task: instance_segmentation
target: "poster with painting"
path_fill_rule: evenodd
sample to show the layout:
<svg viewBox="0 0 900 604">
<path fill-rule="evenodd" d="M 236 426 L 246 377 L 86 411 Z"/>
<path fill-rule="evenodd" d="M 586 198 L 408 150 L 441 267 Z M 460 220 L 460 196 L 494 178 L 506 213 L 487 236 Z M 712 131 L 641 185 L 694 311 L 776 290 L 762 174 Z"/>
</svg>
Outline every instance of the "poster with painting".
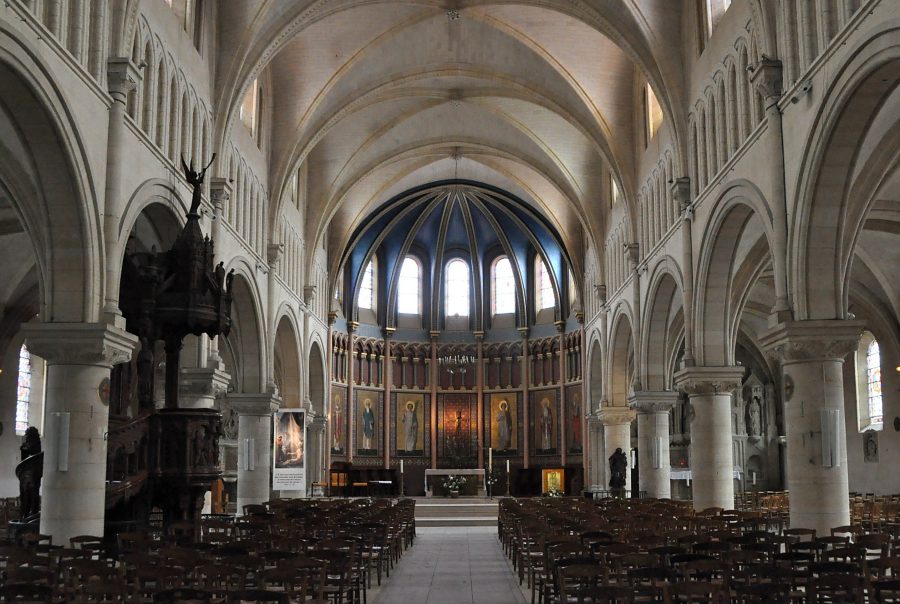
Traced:
<svg viewBox="0 0 900 604">
<path fill-rule="evenodd" d="M 565 493 L 565 470 L 561 468 L 553 469 L 542 469 L 542 494 L 546 495 L 548 494 L 557 496 Z"/>
<path fill-rule="evenodd" d="M 273 477 L 272 488 L 276 490 L 288 490 L 305 492 L 306 487 L 305 472 L 306 468 L 305 459 L 305 410 L 289 409 L 276 412 L 274 427 L 273 466 Z"/>
<path fill-rule="evenodd" d="M 583 415 L 584 411 L 582 403 L 582 388 L 579 384 L 578 386 L 570 386 L 566 388 L 566 416 L 565 423 L 567 450 L 569 454 L 581 454 L 583 451 Z"/>
<path fill-rule="evenodd" d="M 419 457 L 424 455 L 425 447 L 425 427 L 426 423 L 425 412 L 425 394 L 395 393 L 394 399 L 395 419 L 395 444 L 397 455 L 403 457 Z"/>
<path fill-rule="evenodd" d="M 518 421 L 518 393 L 493 393 L 490 397 L 490 445 L 493 449 L 493 455 L 517 455 L 518 437 L 517 431 Z"/>
<path fill-rule="evenodd" d="M 532 440 L 536 455 L 553 455 L 557 453 L 558 447 L 558 390 L 532 391 L 532 414 L 531 418 L 532 430 Z"/>
<path fill-rule="evenodd" d="M 362 390 L 355 390 L 356 404 L 356 428 L 355 433 L 356 455 L 361 457 L 368 456 L 378 456 L 380 448 L 381 424 L 381 392 Z"/>
<path fill-rule="evenodd" d="M 346 455 L 348 415 L 347 410 L 347 392 L 345 388 L 339 387 L 332 387 L 330 414 L 331 442 L 331 454 L 341 456 Z"/>
</svg>

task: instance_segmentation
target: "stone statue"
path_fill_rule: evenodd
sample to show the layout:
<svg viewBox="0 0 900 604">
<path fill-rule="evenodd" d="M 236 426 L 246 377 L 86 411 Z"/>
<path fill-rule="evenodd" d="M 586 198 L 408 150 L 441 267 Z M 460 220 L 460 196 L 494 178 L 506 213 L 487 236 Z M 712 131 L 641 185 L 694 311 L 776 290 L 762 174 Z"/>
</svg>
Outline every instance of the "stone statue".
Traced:
<svg viewBox="0 0 900 604">
<path fill-rule="evenodd" d="M 182 155 L 181 161 L 187 182 L 192 186 L 192 200 L 188 215 L 196 215 L 198 211 L 201 202 L 202 188 L 206 171 L 216 158 L 216 154 L 214 153 L 209 163 L 203 169 L 198 172 L 194 170 L 193 159 L 188 166 Z"/>
<path fill-rule="evenodd" d="M 610 476 L 609 487 L 612 489 L 623 489 L 626 485 L 627 458 L 621 448 L 617 448 L 613 454 L 609 458 Z"/>
<path fill-rule="evenodd" d="M 215 280 L 217 287 L 222 291 L 225 286 L 225 274 L 224 261 L 220 261 L 215 268 Z"/>
<path fill-rule="evenodd" d="M 761 412 L 759 400 L 757 397 L 750 400 L 747 406 L 747 413 L 748 423 L 747 428 L 749 436 L 759 436 L 762 434 L 761 423 Z"/>
<path fill-rule="evenodd" d="M 16 473 L 20 483 L 20 517 L 24 519 L 40 511 L 40 498 L 39 494 L 42 476 L 43 466 L 42 458 L 31 459 L 31 463 L 23 463 L 18 466 Z M 32 426 L 26 429 L 23 442 L 20 447 L 21 453 L 21 458 L 23 462 L 41 453 L 42 449 L 39 432 L 36 427 Z"/>
</svg>

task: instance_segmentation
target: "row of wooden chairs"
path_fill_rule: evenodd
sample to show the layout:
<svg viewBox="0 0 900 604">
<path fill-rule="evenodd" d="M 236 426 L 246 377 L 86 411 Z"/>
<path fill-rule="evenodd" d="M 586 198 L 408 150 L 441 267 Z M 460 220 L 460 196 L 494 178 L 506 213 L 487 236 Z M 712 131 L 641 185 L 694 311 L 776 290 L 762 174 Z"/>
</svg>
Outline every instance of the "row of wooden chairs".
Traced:
<svg viewBox="0 0 900 604">
<path fill-rule="evenodd" d="M 205 516 L 198 525 L 178 523 L 162 528 L 120 533 L 110 540 L 94 536 L 73 537 L 65 548 L 54 544 L 48 535 L 26 534 L 20 543 L 0 545 L 0 602 L 80 602 L 103 603 L 138 602 L 296 602 L 365 603 L 373 578 L 380 584 L 415 538 L 414 500 L 274 500 L 260 506 L 248 506 L 243 517 Z"/>
<path fill-rule="evenodd" d="M 823 537 L 808 529 L 771 530 L 749 521 L 756 512 L 713 509 L 694 514 L 681 502 L 646 500 L 598 500 L 544 498 L 527 500 L 503 500 L 498 525 L 500 540 L 521 581 L 531 590 L 532 603 L 581 602 L 900 602 L 900 552 L 890 534 L 866 532 L 861 526 L 838 527 Z"/>
</svg>

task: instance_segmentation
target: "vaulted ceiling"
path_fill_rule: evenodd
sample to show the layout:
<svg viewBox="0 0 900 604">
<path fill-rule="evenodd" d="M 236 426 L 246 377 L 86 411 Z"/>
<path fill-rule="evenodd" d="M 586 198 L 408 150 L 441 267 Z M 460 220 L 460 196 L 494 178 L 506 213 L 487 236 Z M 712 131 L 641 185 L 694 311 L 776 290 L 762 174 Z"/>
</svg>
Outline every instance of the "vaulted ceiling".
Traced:
<svg viewBox="0 0 900 604">
<path fill-rule="evenodd" d="M 306 162 L 306 239 L 309 245 L 327 240 L 331 259 L 338 258 L 346 240 L 372 210 L 400 192 L 434 181 L 456 178 L 478 181 L 511 192 L 539 210 L 562 235 L 572 257 L 581 256 L 586 242 L 601 239 L 606 217 L 605 175 L 613 172 L 628 195 L 634 188 L 636 166 L 634 109 L 640 81 L 650 81 L 677 138 L 681 117 L 681 2 L 637 0 L 420 1 L 402 2 L 245 0 L 219 4 L 219 54 L 216 83 L 220 123 L 233 124 L 245 89 L 262 74 L 268 83 L 274 130 L 268 156 L 270 191 L 277 200 L 297 168 Z"/>
</svg>

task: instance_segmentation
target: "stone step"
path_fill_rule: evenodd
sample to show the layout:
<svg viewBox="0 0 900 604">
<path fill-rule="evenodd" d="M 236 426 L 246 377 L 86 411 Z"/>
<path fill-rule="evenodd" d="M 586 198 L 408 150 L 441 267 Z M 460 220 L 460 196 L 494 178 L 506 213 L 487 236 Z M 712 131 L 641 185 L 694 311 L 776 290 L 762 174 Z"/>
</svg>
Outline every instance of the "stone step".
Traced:
<svg viewBox="0 0 900 604">
<path fill-rule="evenodd" d="M 484 526 L 497 526 L 497 517 L 434 517 L 422 518 L 416 517 L 416 527 L 461 527 Z"/>
<path fill-rule="evenodd" d="M 421 509 L 417 506 L 415 518 L 444 517 L 484 517 L 496 519 L 498 516 L 498 512 L 496 508 L 484 507 L 458 506 L 444 506 L 422 507 Z"/>
</svg>

